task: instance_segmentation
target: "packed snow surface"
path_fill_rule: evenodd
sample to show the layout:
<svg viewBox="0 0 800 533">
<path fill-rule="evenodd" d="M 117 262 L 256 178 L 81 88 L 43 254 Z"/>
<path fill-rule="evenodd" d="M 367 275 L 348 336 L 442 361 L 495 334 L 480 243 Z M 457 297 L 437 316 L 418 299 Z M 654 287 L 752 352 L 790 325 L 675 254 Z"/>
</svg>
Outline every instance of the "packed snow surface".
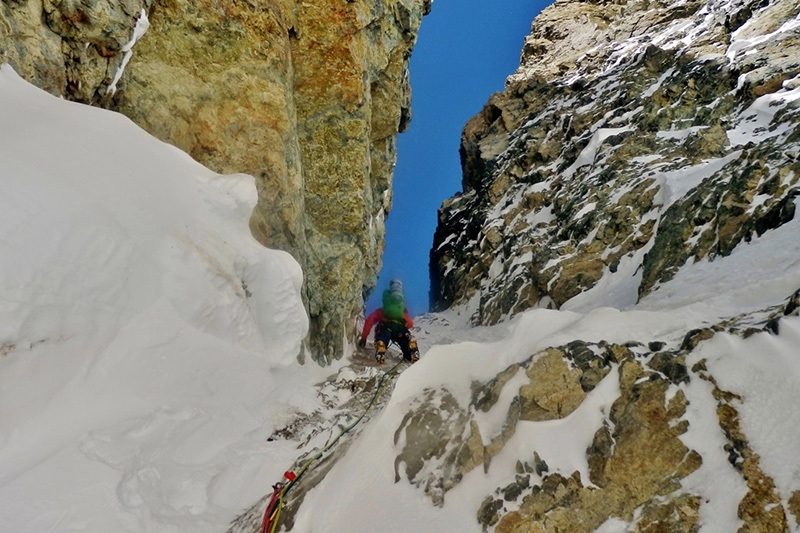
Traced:
<svg viewBox="0 0 800 533">
<path fill-rule="evenodd" d="M 6 65 L 0 73 L 0 532 L 82 531 L 223 532 L 234 517 L 266 493 L 298 456 L 301 443 L 266 438 L 297 415 L 321 408 L 315 385 L 337 369 L 296 364 L 308 326 L 300 296 L 302 276 L 298 265 L 285 253 L 264 249 L 249 234 L 247 221 L 256 199 L 252 177 L 216 175 L 174 148 L 153 139 L 122 116 L 53 98 L 23 81 Z M 599 284 L 563 311 L 533 310 L 495 327 L 468 328 L 469 308 L 421 318 L 415 331 L 424 352 L 421 361 L 403 371 L 383 412 L 376 413 L 321 484 L 309 492 L 295 520 L 295 532 L 481 531 L 475 509 L 513 471 L 517 458 L 534 447 L 555 473 L 586 472 L 585 448 L 618 394 L 617 373 L 611 371 L 576 411 L 561 421 L 524 422 L 487 471 L 475 469 L 447 494 L 441 509 L 404 478 L 395 483 L 395 432 L 412 402 L 426 389 L 446 388 L 466 408 L 473 380 L 484 381 L 542 349 L 580 339 L 587 342 L 661 341 L 676 346 L 687 332 L 729 316 L 778 304 L 800 287 L 800 220 L 796 220 L 738 247 L 730 257 L 688 265 L 639 304 L 629 294 L 637 283 Z M 800 487 L 800 461 L 796 456 L 800 420 L 793 402 L 800 383 L 800 319 L 783 319 L 780 336 L 759 333 L 746 340 L 723 332 L 696 351 L 724 388 L 743 396 L 742 424 L 765 469 L 784 496 Z M 694 379 L 684 390 L 691 403 L 686 444 L 704 454 L 703 468 L 685 481 L 706 499 L 701 518 L 701 533 L 736 531 L 736 506 L 746 488 L 726 458 L 707 383 Z M 485 436 L 501 428 L 505 409 L 497 408 L 476 418 Z M 624 532 L 629 525 L 612 517 L 597 530 L 603 533 Z M 619 269 L 634 281 L 636 272 Z"/>
<path fill-rule="evenodd" d="M 241 508 L 258 498 L 293 457 L 294 450 L 263 446 L 271 428 L 296 412 L 316 406 L 314 395 L 302 392 L 320 379 L 319 370 L 295 363 L 308 322 L 300 298 L 302 277 L 298 264 L 286 253 L 263 249 L 250 235 L 247 222 L 257 197 L 251 176 L 219 176 L 175 148 L 157 141 L 120 115 L 57 99 L 24 82 L 6 65 L 0 68 L 0 423 L 0 532 L 84 531 L 222 531 Z"/>
</svg>

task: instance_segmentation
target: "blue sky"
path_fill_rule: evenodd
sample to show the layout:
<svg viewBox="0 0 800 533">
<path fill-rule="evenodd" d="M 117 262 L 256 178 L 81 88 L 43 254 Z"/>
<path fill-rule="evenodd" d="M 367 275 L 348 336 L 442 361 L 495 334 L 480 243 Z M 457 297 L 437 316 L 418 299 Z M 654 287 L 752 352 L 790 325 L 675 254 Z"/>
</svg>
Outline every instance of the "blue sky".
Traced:
<svg viewBox="0 0 800 533">
<path fill-rule="evenodd" d="M 410 75 L 412 90 L 412 119 L 409 130 L 398 137 L 398 160 L 395 170 L 393 208 L 386 222 L 387 240 L 383 269 L 375 292 L 367 303 L 367 313 L 380 306 L 380 295 L 390 279 L 399 278 L 404 281 L 408 309 L 414 315 L 428 311 L 429 274 L 428 266 L 438 208 L 444 200 L 461 191 L 461 173 L 458 150 L 462 128 L 469 119 L 479 112 L 491 94 L 503 90 L 505 78 L 516 70 L 524 40 L 536 15 L 552 1 L 540 0 L 434 0 L 432 12 L 423 19 L 418 41 L 411 58 Z"/>
</svg>

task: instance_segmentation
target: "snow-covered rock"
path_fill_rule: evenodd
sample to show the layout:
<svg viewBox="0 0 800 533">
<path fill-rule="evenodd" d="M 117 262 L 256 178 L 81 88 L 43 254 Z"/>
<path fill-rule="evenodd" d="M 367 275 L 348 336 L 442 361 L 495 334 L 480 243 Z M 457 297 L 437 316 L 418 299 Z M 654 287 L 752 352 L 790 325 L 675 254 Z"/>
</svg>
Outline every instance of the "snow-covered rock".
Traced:
<svg viewBox="0 0 800 533">
<path fill-rule="evenodd" d="M 586 313 L 538 309 L 522 313 L 507 323 L 471 331 L 474 341 L 441 344 L 441 339 L 462 334 L 452 314 L 424 316 L 416 333 L 426 347 L 420 361 L 402 372 L 386 405 L 335 460 L 319 466 L 328 474 L 303 490 L 301 508 L 292 510 L 292 531 L 405 531 L 586 532 L 668 532 L 797 531 L 800 520 L 800 463 L 795 452 L 800 432 L 800 418 L 791 399 L 800 384 L 800 292 L 793 292 L 760 309 L 717 319 L 725 310 L 773 299 L 752 286 L 733 300 L 721 296 L 674 309 L 621 311 L 605 307 Z M 800 285 L 800 264 L 772 278 L 785 287 Z M 232 528 L 236 533 L 256 531 L 263 501 L 251 511 L 251 528 Z M 680 278 L 672 287 L 692 295 L 695 280 Z M 722 293 L 730 277 L 720 275 L 717 292 Z M 780 229 L 796 236 L 796 222 Z"/>
<path fill-rule="evenodd" d="M 745 531 L 797 531 L 800 514 L 800 463 L 787 452 L 796 438 L 797 415 L 778 406 L 800 384 L 797 303 L 800 274 L 797 199 L 800 194 L 800 3 L 791 0 L 767 2 L 741 0 L 584 2 L 557 0 L 534 21 L 519 68 L 462 133 L 463 192 L 443 204 L 430 258 L 435 308 L 468 317 L 471 324 L 510 324 L 512 345 L 434 347 L 422 358 L 423 369 L 448 356 L 459 369 L 405 403 L 411 414 L 393 423 L 398 471 L 446 509 L 454 499 L 468 498 L 483 529 L 500 532 Z M 485 355 L 480 373 L 468 364 L 475 351 Z M 546 330 L 570 316 L 575 320 L 552 336 Z M 455 361 L 459 348 L 471 354 Z"/>
<path fill-rule="evenodd" d="M 482 112 L 468 123 L 462 135 L 463 193 L 444 203 L 431 255 L 434 306 L 441 309 L 479 299 L 475 322 L 492 324 L 530 307 L 586 309 L 593 305 L 589 290 L 600 285 L 617 287 L 616 307 L 629 307 L 671 279 L 683 267 L 728 256 L 736 248 L 793 219 L 800 175 L 799 102 L 800 96 L 800 7 L 793 1 L 772 2 L 710 0 L 699 2 L 556 2 L 535 19 L 518 71 L 508 79 L 505 92 L 493 96 Z"/>
</svg>

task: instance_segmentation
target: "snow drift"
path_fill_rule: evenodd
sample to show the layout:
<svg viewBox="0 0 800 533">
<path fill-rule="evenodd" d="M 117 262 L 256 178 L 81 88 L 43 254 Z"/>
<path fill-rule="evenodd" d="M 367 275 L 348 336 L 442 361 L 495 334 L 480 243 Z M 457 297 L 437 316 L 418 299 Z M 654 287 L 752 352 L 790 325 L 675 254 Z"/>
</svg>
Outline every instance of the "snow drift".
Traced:
<svg viewBox="0 0 800 533">
<path fill-rule="evenodd" d="M 21 80 L 7 64 L 0 67 L 0 531 L 177 531 L 222 530 L 243 504 L 260 494 L 287 459 L 274 465 L 263 449 L 264 433 L 271 423 L 298 408 L 290 399 L 314 373 L 295 364 L 308 322 L 300 297 L 302 272 L 290 255 L 262 248 L 250 235 L 247 223 L 257 197 L 252 177 L 218 175 L 199 165 L 184 153 L 151 137 L 121 115 L 57 99 Z"/>
</svg>

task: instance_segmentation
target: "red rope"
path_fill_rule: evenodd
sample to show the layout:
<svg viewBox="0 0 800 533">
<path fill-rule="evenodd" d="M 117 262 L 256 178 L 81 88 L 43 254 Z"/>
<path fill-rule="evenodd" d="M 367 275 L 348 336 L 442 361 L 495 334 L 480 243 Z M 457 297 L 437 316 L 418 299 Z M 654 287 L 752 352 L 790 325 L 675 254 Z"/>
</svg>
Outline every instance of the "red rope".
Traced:
<svg viewBox="0 0 800 533">
<path fill-rule="evenodd" d="M 274 516 L 274 511 L 279 499 L 280 492 L 282 489 L 282 483 L 273 484 L 273 494 L 265 510 L 260 531 L 260 533 L 270 533 Z"/>
<path fill-rule="evenodd" d="M 277 482 L 273 487 L 273 494 L 265 509 L 260 533 L 272 533 L 275 529 L 275 521 L 278 516 L 278 509 L 281 503 L 281 495 L 285 485 L 283 482 Z M 294 473 L 290 471 L 284 472 L 284 478 L 292 482 L 296 477 Z"/>
</svg>

